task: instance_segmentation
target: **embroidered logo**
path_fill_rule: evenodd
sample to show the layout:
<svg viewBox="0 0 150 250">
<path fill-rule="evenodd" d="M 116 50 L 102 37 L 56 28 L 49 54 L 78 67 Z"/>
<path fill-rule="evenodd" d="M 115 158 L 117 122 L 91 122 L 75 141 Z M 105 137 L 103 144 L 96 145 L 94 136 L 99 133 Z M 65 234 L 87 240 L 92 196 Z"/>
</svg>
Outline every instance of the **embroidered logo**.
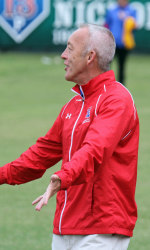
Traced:
<svg viewBox="0 0 150 250">
<path fill-rule="evenodd" d="M 89 107 L 87 110 L 87 112 L 85 118 L 85 120 L 81 123 L 83 124 L 87 122 L 90 122 L 90 118 L 91 112 L 92 107 Z"/>
<path fill-rule="evenodd" d="M 73 114 L 70 114 L 68 113 L 65 118 L 68 119 L 70 119 L 72 115 Z"/>
</svg>

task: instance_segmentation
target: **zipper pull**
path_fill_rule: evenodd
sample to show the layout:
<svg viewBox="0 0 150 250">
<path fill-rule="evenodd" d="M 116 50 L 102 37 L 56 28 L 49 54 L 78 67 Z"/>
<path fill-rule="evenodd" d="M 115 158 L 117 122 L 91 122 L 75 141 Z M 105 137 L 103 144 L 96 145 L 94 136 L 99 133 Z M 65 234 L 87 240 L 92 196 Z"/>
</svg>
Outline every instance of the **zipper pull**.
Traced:
<svg viewBox="0 0 150 250">
<path fill-rule="evenodd" d="M 83 101 L 84 103 L 85 98 L 84 93 L 81 86 L 79 87 L 80 89 L 80 93 Z"/>
</svg>

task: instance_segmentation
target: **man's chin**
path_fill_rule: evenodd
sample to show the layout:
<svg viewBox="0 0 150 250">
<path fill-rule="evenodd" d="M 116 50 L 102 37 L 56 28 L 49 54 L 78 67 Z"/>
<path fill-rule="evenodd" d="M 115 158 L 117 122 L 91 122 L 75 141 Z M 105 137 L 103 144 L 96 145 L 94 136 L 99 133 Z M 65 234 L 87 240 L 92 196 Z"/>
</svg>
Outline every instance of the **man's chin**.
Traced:
<svg viewBox="0 0 150 250">
<path fill-rule="evenodd" d="M 72 77 L 66 74 L 65 77 L 66 80 L 69 81 L 73 81 Z"/>
</svg>

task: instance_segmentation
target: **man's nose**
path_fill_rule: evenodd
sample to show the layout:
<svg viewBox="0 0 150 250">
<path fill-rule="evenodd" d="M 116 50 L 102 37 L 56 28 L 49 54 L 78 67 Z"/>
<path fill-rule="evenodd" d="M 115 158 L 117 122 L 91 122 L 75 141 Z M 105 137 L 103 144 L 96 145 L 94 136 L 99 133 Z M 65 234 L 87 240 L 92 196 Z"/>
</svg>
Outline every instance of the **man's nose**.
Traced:
<svg viewBox="0 0 150 250">
<path fill-rule="evenodd" d="M 61 55 L 62 60 L 63 59 L 66 59 L 67 57 L 67 48 L 66 48 Z"/>
</svg>

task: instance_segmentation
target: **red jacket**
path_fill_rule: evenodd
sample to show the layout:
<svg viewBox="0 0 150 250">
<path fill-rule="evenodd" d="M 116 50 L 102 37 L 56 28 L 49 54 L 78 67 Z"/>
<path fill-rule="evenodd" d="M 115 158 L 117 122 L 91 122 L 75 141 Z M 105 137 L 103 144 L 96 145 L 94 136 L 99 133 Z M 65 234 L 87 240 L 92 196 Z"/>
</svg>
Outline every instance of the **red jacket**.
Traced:
<svg viewBox="0 0 150 250">
<path fill-rule="evenodd" d="M 137 173 L 137 165 L 139 134 L 139 122 L 137 112 L 131 95 L 125 87 L 115 80 L 113 71 L 108 71 L 96 77 L 80 88 L 77 84 L 72 90 L 78 94 L 68 102 L 62 109 L 54 124 L 45 136 L 38 139 L 36 143 L 25 152 L 16 160 L 0 168 L 0 183 L 19 184 L 27 182 L 42 176 L 47 169 L 55 164 L 62 159 L 62 169 L 56 173 L 61 179 L 61 190 L 57 194 L 57 201 L 53 233 L 58 234 L 120 234 L 132 236 L 134 227 L 137 219 L 137 207 L 135 201 L 135 192 Z"/>
</svg>

